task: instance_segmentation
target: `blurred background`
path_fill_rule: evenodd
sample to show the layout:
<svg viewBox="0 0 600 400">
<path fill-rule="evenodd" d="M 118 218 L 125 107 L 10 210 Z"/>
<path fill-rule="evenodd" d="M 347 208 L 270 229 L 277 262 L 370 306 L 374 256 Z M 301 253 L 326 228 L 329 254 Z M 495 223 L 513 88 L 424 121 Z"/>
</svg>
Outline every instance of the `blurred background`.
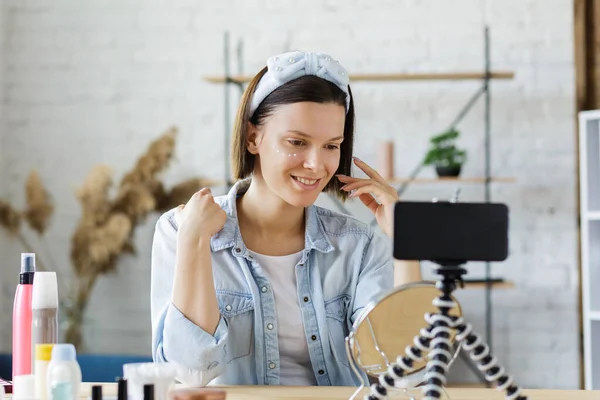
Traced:
<svg viewBox="0 0 600 400">
<path fill-rule="evenodd" d="M 486 336 L 498 358 L 524 387 L 579 388 L 584 381 L 579 245 L 578 111 L 595 108 L 595 25 L 600 21 L 593 0 L 454 0 L 340 1 L 336 0 L 150 1 L 3 0 L 0 9 L 0 220 L 0 353 L 11 352 L 12 303 L 19 273 L 20 252 L 33 251 L 46 267 L 59 273 L 62 333 L 79 323 L 80 354 L 150 357 L 151 350 L 150 301 L 150 251 L 154 225 L 160 213 L 199 185 L 209 184 L 217 195 L 228 191 L 229 134 L 244 82 L 262 68 L 269 56 L 294 49 L 329 53 L 350 71 L 357 115 L 355 155 L 385 173 L 406 199 L 449 199 L 460 187 L 460 200 L 505 202 L 510 208 L 510 258 L 504 263 L 469 265 L 469 279 L 497 278 L 501 281 L 490 286 L 472 284 L 459 293 L 464 311 L 477 330 Z M 482 384 L 478 376 L 460 359 L 450 372 L 454 384 Z M 452 165 L 460 165 L 459 177 L 440 179 L 435 164 L 450 152 Z M 423 165 L 436 136 L 448 134 L 458 153 L 447 147 L 431 152 L 434 164 Z M 371 218 L 360 202 L 349 202 L 346 211 L 370 223 Z M 324 195 L 318 204 L 337 210 L 339 205 Z M 423 264 L 423 275 L 431 276 L 431 267 Z M 596 364 L 600 353 L 595 344 Z"/>
</svg>

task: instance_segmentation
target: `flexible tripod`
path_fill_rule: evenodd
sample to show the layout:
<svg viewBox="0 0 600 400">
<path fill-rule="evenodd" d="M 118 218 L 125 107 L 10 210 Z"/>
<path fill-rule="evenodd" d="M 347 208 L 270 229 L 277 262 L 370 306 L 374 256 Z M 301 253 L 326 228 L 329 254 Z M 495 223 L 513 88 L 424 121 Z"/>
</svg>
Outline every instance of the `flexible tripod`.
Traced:
<svg viewBox="0 0 600 400">
<path fill-rule="evenodd" d="M 396 363 L 391 363 L 386 373 L 380 375 L 378 382 L 371 385 L 369 394 L 364 395 L 364 400 L 382 400 L 387 399 L 389 393 L 397 388 L 396 382 L 401 381 L 405 373 L 411 372 L 415 361 L 421 360 L 426 351 L 430 360 L 426 363 L 425 385 L 421 388 L 426 400 L 436 400 L 442 397 L 443 387 L 446 383 L 446 375 L 448 371 L 448 364 L 452 358 L 451 350 L 452 344 L 450 339 L 452 330 L 456 330 L 456 340 L 461 344 L 463 349 L 470 353 L 470 357 L 477 365 L 479 370 L 484 373 L 486 380 L 496 384 L 498 389 L 506 392 L 506 400 L 526 400 L 527 396 L 521 395 L 521 389 L 513 383 L 513 378 L 505 373 L 504 368 L 498 364 L 497 360 L 491 353 L 488 345 L 484 343 L 480 336 L 473 332 L 472 326 L 459 317 L 449 315 L 449 311 L 456 306 L 451 296 L 457 285 L 463 286 L 462 276 L 468 272 L 458 263 L 440 263 L 435 272 L 442 276 L 436 283 L 436 288 L 442 293 L 433 300 L 433 305 L 439 309 L 439 313 L 426 313 L 425 319 L 429 326 L 421 330 L 419 335 L 414 337 L 414 346 L 406 348 L 406 355 L 397 356 Z"/>
</svg>

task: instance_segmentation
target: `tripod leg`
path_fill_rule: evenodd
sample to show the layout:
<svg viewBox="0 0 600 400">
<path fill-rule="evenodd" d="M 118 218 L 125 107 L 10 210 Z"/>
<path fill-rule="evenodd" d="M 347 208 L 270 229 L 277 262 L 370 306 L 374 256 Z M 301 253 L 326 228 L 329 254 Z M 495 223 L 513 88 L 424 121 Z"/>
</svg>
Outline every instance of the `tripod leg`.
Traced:
<svg viewBox="0 0 600 400">
<path fill-rule="evenodd" d="M 429 327 L 421 329 L 420 335 L 414 337 L 414 346 L 408 346 L 405 350 L 406 354 L 397 357 L 396 362 L 390 364 L 387 372 L 379 376 L 379 382 L 371 385 L 369 394 L 364 395 L 364 400 L 380 400 L 387 399 L 389 392 L 396 389 L 399 385 L 396 383 L 402 381 L 405 374 L 412 371 L 415 361 L 419 361 L 423 359 L 423 354 L 430 350 L 431 340 L 433 338 L 432 331 L 434 328 L 431 324 Z"/>
<path fill-rule="evenodd" d="M 427 371 L 425 378 L 427 383 L 422 390 L 425 395 L 424 400 L 436 400 L 441 398 L 444 390 L 443 387 L 446 383 L 446 376 L 452 356 L 451 350 L 452 344 L 450 337 L 452 332 L 451 328 L 453 324 L 452 318 L 445 313 L 443 314 L 431 314 L 430 318 L 433 322 L 433 328 L 432 333 L 434 337 L 431 342 L 431 350 L 429 354 L 430 360 L 427 364 Z"/>
<path fill-rule="evenodd" d="M 478 380 L 487 385 L 487 387 L 491 387 L 488 385 L 491 385 L 487 381 L 484 374 L 480 371 L 466 353 L 462 352 L 459 352 L 459 356 L 463 361 L 468 369 L 478 378 Z"/>
<path fill-rule="evenodd" d="M 462 318 L 458 318 L 455 322 L 454 326 L 457 331 L 456 339 L 462 344 L 462 348 L 470 353 L 470 357 L 477 365 L 478 369 L 484 373 L 486 380 L 492 383 L 496 383 L 496 387 L 500 390 L 505 391 L 507 400 L 526 400 L 527 396 L 521 395 L 521 388 L 514 384 L 512 376 L 506 374 L 504 368 L 500 366 L 495 356 L 492 356 L 489 347 L 478 334 L 474 333 L 471 324 L 465 323 Z"/>
</svg>

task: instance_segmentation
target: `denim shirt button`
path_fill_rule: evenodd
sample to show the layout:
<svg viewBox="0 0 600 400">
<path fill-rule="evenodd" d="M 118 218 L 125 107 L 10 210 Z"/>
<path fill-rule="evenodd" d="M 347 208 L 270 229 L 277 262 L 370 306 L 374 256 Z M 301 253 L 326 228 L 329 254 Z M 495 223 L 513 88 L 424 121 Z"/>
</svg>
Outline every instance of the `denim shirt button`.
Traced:
<svg viewBox="0 0 600 400">
<path fill-rule="evenodd" d="M 318 371 L 319 375 L 324 375 L 325 373 L 325 371 L 321 369 L 321 370 Z"/>
<path fill-rule="evenodd" d="M 232 310 L 232 306 L 230 305 L 228 305 L 224 308 L 228 311 L 231 311 Z"/>
<path fill-rule="evenodd" d="M 242 252 L 241 251 L 241 249 L 239 248 L 235 248 L 235 252 L 238 253 Z"/>
<path fill-rule="evenodd" d="M 274 324 L 270 323 L 267 325 L 267 329 L 270 330 L 272 330 L 274 326 L 272 325 Z"/>
<path fill-rule="evenodd" d="M 314 342 L 317 338 L 317 336 L 316 335 L 312 335 L 311 338 Z"/>
<path fill-rule="evenodd" d="M 272 369 L 274 369 L 276 366 L 276 364 L 272 362 L 269 364 L 269 368 Z"/>
<path fill-rule="evenodd" d="M 303 300 L 305 301 L 303 302 L 308 302 L 309 300 L 309 298 L 305 296 Z"/>
<path fill-rule="evenodd" d="M 267 286 L 263 286 L 261 289 L 262 292 L 265 293 L 266 293 L 268 289 Z"/>
</svg>

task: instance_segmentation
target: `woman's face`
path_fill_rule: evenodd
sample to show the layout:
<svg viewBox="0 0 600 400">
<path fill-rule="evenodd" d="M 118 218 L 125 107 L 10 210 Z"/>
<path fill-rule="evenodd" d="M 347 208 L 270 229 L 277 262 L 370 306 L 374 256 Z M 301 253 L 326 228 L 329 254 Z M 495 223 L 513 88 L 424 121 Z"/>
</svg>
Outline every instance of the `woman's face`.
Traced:
<svg viewBox="0 0 600 400">
<path fill-rule="evenodd" d="M 281 106 L 267 118 L 262 126 L 250 134 L 248 149 L 251 153 L 257 155 L 255 175 L 261 177 L 272 192 L 291 205 L 304 208 L 314 203 L 319 195 L 336 172 L 340 161 L 340 147 L 343 140 L 345 117 L 345 107 L 335 104 L 323 104 L 311 102 L 300 102 Z"/>
</svg>

